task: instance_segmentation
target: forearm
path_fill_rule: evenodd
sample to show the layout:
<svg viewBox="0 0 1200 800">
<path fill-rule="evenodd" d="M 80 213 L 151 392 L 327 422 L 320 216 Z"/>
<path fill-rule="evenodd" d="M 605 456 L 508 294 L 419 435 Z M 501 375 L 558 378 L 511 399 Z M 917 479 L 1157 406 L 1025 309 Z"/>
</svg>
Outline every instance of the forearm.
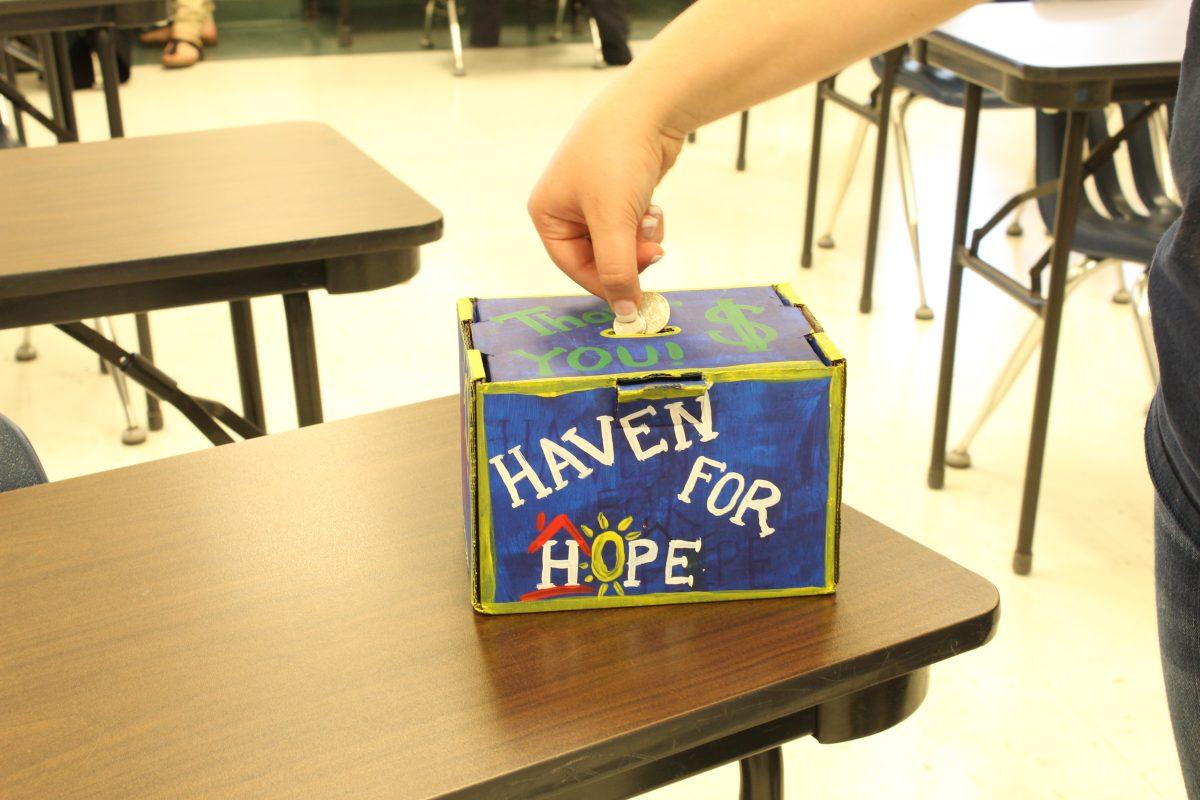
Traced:
<svg viewBox="0 0 1200 800">
<path fill-rule="evenodd" d="M 829 75 L 858 60 L 874 55 L 925 32 L 978 0 L 700 0 L 668 26 L 604 96 L 655 121 L 662 131 L 679 136 L 704 124 Z"/>
</svg>

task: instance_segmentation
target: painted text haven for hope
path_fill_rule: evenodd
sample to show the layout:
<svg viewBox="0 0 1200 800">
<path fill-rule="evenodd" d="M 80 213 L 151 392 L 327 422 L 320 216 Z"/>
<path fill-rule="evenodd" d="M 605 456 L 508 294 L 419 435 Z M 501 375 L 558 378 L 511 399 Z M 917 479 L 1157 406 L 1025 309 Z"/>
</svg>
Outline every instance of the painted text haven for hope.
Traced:
<svg viewBox="0 0 1200 800">
<path fill-rule="evenodd" d="M 606 415 L 596 416 L 598 444 L 580 435 L 576 427 L 565 430 L 559 440 L 540 438 L 541 457 L 552 479 L 548 487 L 529 460 L 537 456 L 524 454 L 520 445 L 488 460 L 509 493 L 513 509 L 527 502 L 521 492 L 530 490 L 539 501 L 568 486 L 571 481 L 587 479 L 597 467 L 612 467 L 615 460 L 614 422 L 621 428 L 624 441 L 638 462 L 645 462 L 669 450 L 682 451 L 693 446 L 685 421 L 703 443 L 718 438 L 708 395 L 669 403 L 662 406 L 669 418 L 673 436 L 654 439 L 648 419 L 660 413 L 651 404 L 617 418 Z M 677 497 L 681 501 L 689 504 L 699 482 L 710 484 L 706 506 L 711 515 L 721 517 L 731 513 L 730 522 L 740 526 L 746 524 L 744 517 L 750 511 L 756 511 L 760 537 L 766 537 L 775 531 L 768 523 L 768 509 L 780 502 L 781 492 L 775 483 L 756 477 L 748 484 L 743 474 L 727 470 L 727 464 L 698 455 Z M 687 409 L 689 403 L 698 415 Z"/>
</svg>

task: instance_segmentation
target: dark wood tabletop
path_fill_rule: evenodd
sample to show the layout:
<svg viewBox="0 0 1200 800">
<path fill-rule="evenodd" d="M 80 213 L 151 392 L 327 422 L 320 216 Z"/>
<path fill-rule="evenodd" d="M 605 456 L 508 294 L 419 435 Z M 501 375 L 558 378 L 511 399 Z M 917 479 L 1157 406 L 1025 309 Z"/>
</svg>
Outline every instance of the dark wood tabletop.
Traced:
<svg viewBox="0 0 1200 800">
<path fill-rule="evenodd" d="M 999 600 L 992 584 L 852 509 L 844 509 L 842 585 L 835 596 L 497 617 L 477 616 L 470 607 L 466 556 L 460 519 L 458 402 L 450 398 L 0 495 L 0 796 L 11 798 L 85 797 L 534 797 L 583 783 L 614 764 L 688 747 L 854 692 L 983 644 L 995 628 Z"/>
<path fill-rule="evenodd" d="M 120 26 L 129 26 L 145 24 L 166 18 L 168 13 L 166 0 L 0 0 L 0 31 L 8 34 L 27 33 L 114 24 Z"/>
<path fill-rule="evenodd" d="M 0 261 L 0 300 L 282 264 L 416 248 L 441 236 L 441 213 L 330 127 L 319 123 L 287 123 L 0 152 L 0 235 L 5 255 Z"/>
<path fill-rule="evenodd" d="M 950 69 L 1005 96 L 1013 102 L 1068 107 L 1067 101 L 1094 106 L 1121 99 L 1158 99 L 1163 92 L 1172 94 L 1177 84 L 1187 28 L 1190 0 L 1065 0 L 1061 2 L 985 3 L 969 9 L 923 37 L 929 63 Z M 1068 91 L 1054 95 L 1046 84 L 1071 84 Z"/>
</svg>

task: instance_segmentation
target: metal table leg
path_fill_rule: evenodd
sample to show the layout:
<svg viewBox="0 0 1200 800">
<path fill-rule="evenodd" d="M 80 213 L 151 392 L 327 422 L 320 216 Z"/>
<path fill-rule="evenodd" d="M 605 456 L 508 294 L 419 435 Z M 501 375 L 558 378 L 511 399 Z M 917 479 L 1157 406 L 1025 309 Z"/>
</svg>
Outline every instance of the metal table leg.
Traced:
<svg viewBox="0 0 1200 800">
<path fill-rule="evenodd" d="M 260 429 L 266 430 L 264 409 L 251 306 L 249 300 L 238 300 L 229 302 L 236 358 L 242 402 L 243 416 Z"/>
<path fill-rule="evenodd" d="M 929 488 L 940 489 L 944 483 L 946 445 L 960 301 L 964 266 L 959 254 L 959 248 L 965 245 L 967 224 L 976 148 L 981 97 L 981 87 L 969 83 L 965 94 L 963 131 L 949 281 L 945 311 L 945 320 L 931 459 L 927 480 Z"/>
<path fill-rule="evenodd" d="M 352 43 L 352 31 L 351 24 L 352 4 L 351 0 L 339 0 L 339 8 L 337 28 L 338 30 L 338 42 L 340 47 L 349 47 Z"/>
<path fill-rule="evenodd" d="M 804 235 L 800 262 L 802 267 L 809 268 L 812 264 L 812 247 L 822 139 L 825 99 L 822 91 L 823 87 L 834 88 L 837 74 L 815 84 L 816 96 L 806 205 Z"/>
<path fill-rule="evenodd" d="M 876 128 L 877 139 L 867 235 L 862 288 L 860 299 L 860 312 L 869 313 L 872 306 L 872 291 L 876 256 L 883 177 L 885 167 L 888 139 L 891 98 L 901 58 L 906 51 L 906 46 L 891 50 L 885 54 L 884 71 L 878 91 L 878 118 Z"/>
<path fill-rule="evenodd" d="M 782 748 L 777 747 L 740 760 L 741 788 L 739 796 L 740 800 L 783 800 L 783 777 Z"/>
<path fill-rule="evenodd" d="M 306 291 L 283 295 L 299 425 L 306 426 L 323 422 L 323 415 L 315 346 L 315 336 L 309 299 Z"/>
<path fill-rule="evenodd" d="M 1013 572 L 1023 575 L 1030 573 L 1032 561 L 1032 544 L 1041 480 L 1053 380 L 1065 293 L 1068 263 L 1082 188 L 1082 154 L 1087 118 L 1087 111 L 1069 111 L 1068 115 L 1054 226 L 1048 291 L 1043 312 L 1044 330 L 1034 407 L 1017 544 L 1013 559 Z"/>
<path fill-rule="evenodd" d="M 95 31 L 95 38 L 99 54 L 102 82 L 106 105 L 110 138 L 120 138 L 124 137 L 123 122 L 119 97 L 119 74 L 114 30 L 102 26 Z"/>
<path fill-rule="evenodd" d="M 138 339 L 138 353 L 147 361 L 153 363 L 154 357 L 149 318 L 147 313 L 139 313 L 135 315 Z M 159 399 L 147 390 L 146 398 L 147 404 L 147 427 L 152 431 L 157 431 L 163 429 L 163 418 Z"/>
<path fill-rule="evenodd" d="M 748 133 L 749 110 L 743 110 L 740 115 L 739 138 L 736 165 L 736 171 L 745 171 L 746 167 L 746 153 Z"/>
<path fill-rule="evenodd" d="M 68 47 L 65 32 L 57 31 L 50 34 L 51 46 L 51 58 L 55 66 L 56 83 L 59 94 L 62 113 L 62 124 L 75 137 L 70 141 L 78 141 L 78 126 L 73 99 L 74 87 Z"/>
</svg>

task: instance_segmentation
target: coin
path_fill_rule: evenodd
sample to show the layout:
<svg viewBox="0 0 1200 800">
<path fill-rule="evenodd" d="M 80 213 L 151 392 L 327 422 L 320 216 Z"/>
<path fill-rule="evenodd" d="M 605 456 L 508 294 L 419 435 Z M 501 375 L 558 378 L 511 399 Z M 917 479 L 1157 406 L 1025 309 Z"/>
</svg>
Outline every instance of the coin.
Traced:
<svg viewBox="0 0 1200 800">
<path fill-rule="evenodd" d="M 656 334 L 660 332 L 667 326 L 670 316 L 670 309 L 669 302 L 662 294 L 651 292 L 643 293 L 643 298 L 639 308 L 639 315 L 644 321 L 644 334 Z"/>
<path fill-rule="evenodd" d="M 630 336 L 646 333 L 646 321 L 639 312 L 633 322 L 623 322 L 616 319 L 613 324 L 613 333 L 618 336 Z"/>
</svg>

